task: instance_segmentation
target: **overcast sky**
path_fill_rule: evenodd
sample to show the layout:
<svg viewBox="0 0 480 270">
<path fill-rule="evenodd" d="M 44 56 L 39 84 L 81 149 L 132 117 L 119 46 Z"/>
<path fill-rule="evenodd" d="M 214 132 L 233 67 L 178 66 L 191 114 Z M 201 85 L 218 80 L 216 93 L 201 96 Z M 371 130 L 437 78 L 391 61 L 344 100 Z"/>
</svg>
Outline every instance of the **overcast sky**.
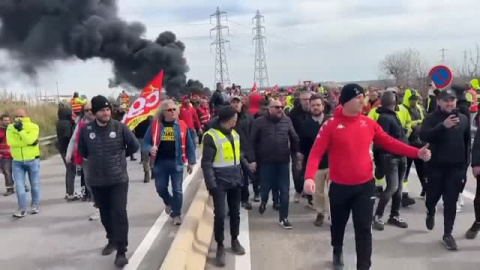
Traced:
<svg viewBox="0 0 480 270">
<path fill-rule="evenodd" d="M 476 42 L 480 42 L 478 35 L 480 0 L 340 0 L 244 0 L 240 1 L 200 0 L 119 0 L 120 16 L 129 21 L 140 21 L 146 25 L 148 38 L 154 39 L 160 33 L 167 30 L 174 32 L 186 45 L 186 58 L 191 71 L 186 76 L 202 81 L 207 87 L 213 87 L 215 54 L 210 51 L 210 28 L 210 16 L 219 5 L 221 10 L 228 12 L 228 20 L 224 23 L 230 27 L 230 36 L 225 36 L 231 43 L 231 50 L 226 50 L 231 81 L 249 89 L 253 85 L 254 49 L 252 41 L 252 19 L 257 9 L 264 15 L 267 34 L 266 54 L 271 85 L 295 84 L 300 80 L 328 81 L 366 80 L 379 78 L 378 64 L 386 54 L 405 48 L 417 48 L 430 65 L 438 64 L 441 59 L 440 48 L 446 48 L 447 64 L 454 66 L 462 64 L 463 50 L 474 48 Z M 107 95 L 118 93 L 119 89 L 109 89 L 107 80 L 111 75 L 111 64 L 95 61 L 72 61 L 58 63 L 41 73 L 38 87 L 50 94 L 56 94 L 56 82 L 58 82 L 61 94 L 70 94 L 75 90 L 90 96 L 100 93 Z M 35 87 L 16 78 L 9 81 L 7 90 L 32 92 Z"/>
</svg>

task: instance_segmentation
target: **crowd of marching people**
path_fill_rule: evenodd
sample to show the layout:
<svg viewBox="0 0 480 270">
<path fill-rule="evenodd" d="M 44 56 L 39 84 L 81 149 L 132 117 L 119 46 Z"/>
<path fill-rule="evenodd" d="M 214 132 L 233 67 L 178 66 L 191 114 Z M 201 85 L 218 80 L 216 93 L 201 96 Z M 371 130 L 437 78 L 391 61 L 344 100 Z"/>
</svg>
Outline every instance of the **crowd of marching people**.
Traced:
<svg viewBox="0 0 480 270">
<path fill-rule="evenodd" d="M 105 96 L 96 96 L 89 101 L 82 99 L 75 92 L 70 105 L 58 108 L 57 146 L 65 166 L 65 201 L 72 202 L 80 199 L 94 204 L 91 220 L 101 220 L 107 236 L 107 243 L 101 255 L 108 255 L 116 251 L 115 266 L 122 267 L 127 264 L 128 231 L 127 200 L 129 181 L 127 170 L 127 157 L 134 161 L 134 155 L 139 149 L 145 184 L 154 181 L 155 189 L 165 206 L 165 211 L 176 226 L 183 224 L 181 214 L 183 202 L 182 186 L 184 171 L 191 174 L 197 161 L 196 146 L 202 145 L 201 166 L 207 188 L 214 202 L 214 238 L 217 244 L 216 259 L 219 266 L 225 266 L 224 228 L 225 216 L 230 219 L 231 246 L 234 254 L 243 255 L 245 250 L 239 241 L 240 209 L 253 210 L 252 202 L 257 204 L 260 215 L 266 212 L 271 192 L 273 209 L 278 212 L 278 222 L 283 229 L 294 228 L 289 219 L 290 181 L 294 184 L 293 203 L 304 201 L 317 213 L 312 223 L 319 227 L 330 221 L 334 270 L 343 269 L 343 243 L 346 225 L 351 213 L 354 225 L 357 254 L 357 269 L 366 270 L 372 266 L 372 229 L 385 231 L 385 223 L 402 229 L 409 228 L 400 213 L 416 202 L 409 193 L 408 184 L 413 166 L 422 188 L 421 195 L 425 200 L 426 209 L 425 224 L 429 230 L 434 230 L 437 203 L 442 199 L 444 211 L 444 232 L 442 240 L 448 250 L 457 250 L 452 233 L 457 212 L 461 211 L 464 202 L 461 195 L 466 183 L 468 168 L 472 165 L 474 177 L 480 177 L 480 137 L 471 145 L 471 130 L 478 121 L 478 80 L 472 80 L 467 87 L 455 86 L 439 91 L 432 84 L 425 97 L 418 90 L 401 86 L 381 90 L 373 85 L 365 89 L 356 84 L 323 86 L 319 84 L 260 93 L 257 89 L 246 95 L 237 85 L 227 89 L 219 82 L 210 98 L 194 94 L 175 99 L 163 99 L 156 114 L 145 119 L 132 130 L 121 122 L 131 102 L 125 92 L 120 95 L 121 105 L 115 108 Z M 26 217 L 28 191 L 32 197 L 30 213 L 38 215 L 40 202 L 40 157 L 38 125 L 32 122 L 25 110 L 17 109 L 12 116 L 2 115 L 0 121 L 0 168 L 5 177 L 6 196 L 17 193 L 18 211 L 12 215 L 16 218 Z M 467 239 L 474 239 L 480 229 L 480 190 L 478 186 L 474 203 L 476 220 L 466 234 Z M 75 177 L 80 176 L 81 193 L 75 193 Z M 385 208 L 391 200 L 389 219 L 384 218 Z M 30 191 L 26 182 L 25 174 L 29 175 Z"/>
</svg>

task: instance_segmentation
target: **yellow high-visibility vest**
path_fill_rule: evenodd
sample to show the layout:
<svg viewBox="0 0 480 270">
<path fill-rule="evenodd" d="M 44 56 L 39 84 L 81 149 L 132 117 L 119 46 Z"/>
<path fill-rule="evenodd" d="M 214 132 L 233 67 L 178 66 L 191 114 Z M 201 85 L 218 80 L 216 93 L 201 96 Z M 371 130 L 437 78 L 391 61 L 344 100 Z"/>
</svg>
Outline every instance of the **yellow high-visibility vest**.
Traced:
<svg viewBox="0 0 480 270">
<path fill-rule="evenodd" d="M 232 130 L 232 134 L 234 141 L 234 150 L 232 144 L 228 138 L 220 131 L 216 129 L 210 129 L 204 134 L 209 134 L 212 138 L 215 144 L 217 150 L 213 164 L 213 168 L 223 168 L 232 166 L 236 166 L 240 165 L 240 137 L 238 133 L 234 130 Z"/>
</svg>

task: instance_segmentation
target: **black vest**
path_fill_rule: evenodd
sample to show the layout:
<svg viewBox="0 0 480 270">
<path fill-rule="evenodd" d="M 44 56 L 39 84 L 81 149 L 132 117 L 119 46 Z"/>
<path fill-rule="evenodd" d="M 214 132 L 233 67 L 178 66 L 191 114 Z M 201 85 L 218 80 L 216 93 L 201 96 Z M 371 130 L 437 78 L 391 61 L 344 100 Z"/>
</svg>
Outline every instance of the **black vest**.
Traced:
<svg viewBox="0 0 480 270">
<path fill-rule="evenodd" d="M 92 122 L 84 127 L 85 131 L 82 132 L 88 153 L 88 160 L 87 164 L 88 176 L 87 182 L 92 186 L 107 186 L 129 181 L 128 180 L 126 153 L 126 142 L 124 134 L 124 127 L 122 123 L 112 119 L 107 126 L 103 127 L 98 126 L 96 122 Z"/>
</svg>

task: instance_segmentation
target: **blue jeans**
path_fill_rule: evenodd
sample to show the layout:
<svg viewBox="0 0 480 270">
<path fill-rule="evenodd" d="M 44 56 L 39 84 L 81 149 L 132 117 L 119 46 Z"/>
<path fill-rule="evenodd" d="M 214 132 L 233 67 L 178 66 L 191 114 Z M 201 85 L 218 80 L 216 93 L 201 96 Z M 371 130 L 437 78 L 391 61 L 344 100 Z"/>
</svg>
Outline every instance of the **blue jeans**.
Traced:
<svg viewBox="0 0 480 270">
<path fill-rule="evenodd" d="M 171 206 L 172 210 L 171 217 L 176 217 L 181 215 L 181 212 L 183 200 L 183 193 L 182 189 L 183 179 L 183 168 L 180 172 L 177 167 L 175 160 L 171 159 L 172 160 L 162 160 L 161 162 L 157 162 L 153 168 L 153 177 L 155 180 L 155 184 L 157 192 L 164 202 L 166 206 Z M 172 183 L 172 190 L 173 196 L 169 194 L 168 187 L 170 179 Z"/>
<path fill-rule="evenodd" d="M 25 176 L 27 172 L 28 174 L 31 188 L 32 204 L 38 206 L 40 197 L 39 173 L 40 163 L 40 159 L 34 159 L 36 160 L 22 162 L 18 161 L 13 161 L 12 166 L 15 186 L 18 202 L 19 210 L 26 210 L 27 199 L 25 189 Z"/>
<path fill-rule="evenodd" d="M 259 175 L 260 179 L 262 203 L 267 204 L 270 190 L 278 190 L 280 199 L 280 203 L 279 220 L 281 221 L 288 218 L 289 204 L 290 176 L 290 167 L 288 163 L 264 163 L 259 165 Z"/>
</svg>

